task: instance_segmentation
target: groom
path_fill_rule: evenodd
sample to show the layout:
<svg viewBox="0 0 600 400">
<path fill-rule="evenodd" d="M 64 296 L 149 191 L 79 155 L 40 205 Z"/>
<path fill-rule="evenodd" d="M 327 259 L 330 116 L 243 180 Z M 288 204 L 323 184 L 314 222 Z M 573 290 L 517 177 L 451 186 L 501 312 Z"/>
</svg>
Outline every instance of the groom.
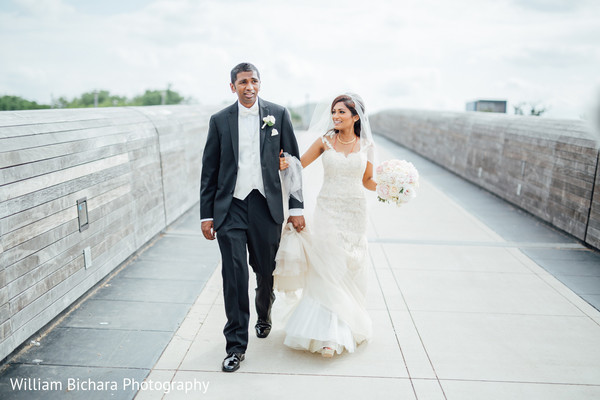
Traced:
<svg viewBox="0 0 600 400">
<path fill-rule="evenodd" d="M 283 107 L 257 98 L 260 87 L 260 75 L 256 67 L 249 63 L 242 63 L 232 68 L 230 88 L 239 97 L 237 102 L 215 114 L 211 117 L 202 162 L 200 201 L 203 236 L 209 240 L 218 240 L 222 261 L 223 289 L 227 322 L 224 328 L 227 356 L 221 365 L 224 372 L 236 372 L 244 358 L 248 342 L 249 312 L 247 250 L 250 264 L 256 275 L 257 284 L 255 302 L 258 319 L 255 328 L 257 337 L 266 339 L 271 329 L 271 307 L 275 297 L 273 290 L 273 274 L 284 215 L 281 185 L 279 175 L 279 155 L 281 150 L 299 158 L 299 150 L 287 110 Z M 289 202 L 290 214 L 289 220 L 297 230 L 303 229 L 305 224 L 302 214 L 303 204 L 290 196 Z"/>
</svg>

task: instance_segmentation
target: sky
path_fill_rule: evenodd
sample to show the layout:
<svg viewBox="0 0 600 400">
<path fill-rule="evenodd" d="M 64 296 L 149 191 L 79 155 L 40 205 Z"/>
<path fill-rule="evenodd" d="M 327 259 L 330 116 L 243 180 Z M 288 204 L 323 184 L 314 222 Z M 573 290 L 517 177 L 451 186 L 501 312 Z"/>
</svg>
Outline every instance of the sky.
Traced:
<svg viewBox="0 0 600 400">
<path fill-rule="evenodd" d="M 319 100 L 337 93 L 352 91 L 362 96 L 370 112 L 394 108 L 464 111 L 466 102 L 478 99 L 508 100 L 511 114 L 513 105 L 523 102 L 535 103 L 547 109 L 545 117 L 587 119 L 600 98 L 600 0 L 345 0 L 341 2 L 318 0 L 219 0 L 0 0 L 0 95 L 16 95 L 45 104 L 60 96 L 72 98 L 91 90 L 108 90 L 113 94 L 132 97 L 149 89 L 164 89 L 170 84 L 173 90 L 201 104 L 231 104 L 236 100 L 229 87 L 229 70 L 242 60 L 254 63 L 261 73 L 261 97 L 288 107 Z"/>
</svg>

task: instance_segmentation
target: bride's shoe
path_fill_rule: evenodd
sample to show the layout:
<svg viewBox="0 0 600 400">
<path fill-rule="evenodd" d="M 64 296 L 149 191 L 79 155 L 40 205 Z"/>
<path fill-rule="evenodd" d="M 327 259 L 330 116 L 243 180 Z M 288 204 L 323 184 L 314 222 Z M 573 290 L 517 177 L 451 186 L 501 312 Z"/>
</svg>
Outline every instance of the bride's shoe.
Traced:
<svg viewBox="0 0 600 400">
<path fill-rule="evenodd" d="M 322 357 L 327 358 L 332 358 L 335 352 L 335 350 L 331 347 L 323 347 L 321 351 L 321 353 Z"/>
</svg>

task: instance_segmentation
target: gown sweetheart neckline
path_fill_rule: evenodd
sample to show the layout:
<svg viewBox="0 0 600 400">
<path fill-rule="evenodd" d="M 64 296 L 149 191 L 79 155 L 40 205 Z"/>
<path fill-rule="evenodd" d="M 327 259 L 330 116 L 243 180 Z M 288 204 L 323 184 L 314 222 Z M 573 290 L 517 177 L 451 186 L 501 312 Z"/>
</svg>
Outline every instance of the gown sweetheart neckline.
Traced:
<svg viewBox="0 0 600 400">
<path fill-rule="evenodd" d="M 340 154 L 346 158 L 347 158 L 351 155 L 356 154 L 360 154 L 360 151 L 356 151 L 350 152 L 347 154 L 343 152 L 335 150 L 334 148 L 328 148 L 324 151 L 331 151 L 335 153 Z"/>
</svg>

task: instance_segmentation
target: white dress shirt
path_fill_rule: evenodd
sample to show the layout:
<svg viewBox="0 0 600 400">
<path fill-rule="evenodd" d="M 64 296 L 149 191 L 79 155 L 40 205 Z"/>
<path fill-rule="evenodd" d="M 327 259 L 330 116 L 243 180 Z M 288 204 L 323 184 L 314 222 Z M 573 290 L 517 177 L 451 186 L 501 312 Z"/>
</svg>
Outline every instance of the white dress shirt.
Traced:
<svg viewBox="0 0 600 400">
<path fill-rule="evenodd" d="M 266 198 L 262 174 L 262 168 L 260 154 L 260 141 L 259 108 L 257 100 L 252 107 L 247 108 L 238 102 L 238 131 L 239 135 L 238 146 L 238 169 L 236 182 L 233 196 L 238 199 L 244 200 L 252 190 L 257 189 Z M 303 209 L 290 209 L 288 213 L 292 216 L 299 216 L 303 215 Z M 212 220 L 212 218 L 201 219 L 202 222 Z"/>
<path fill-rule="evenodd" d="M 244 200 L 252 190 L 257 189 L 265 197 L 265 193 L 262 174 L 262 168 L 260 154 L 260 137 L 259 112 L 258 101 L 256 101 L 252 107 L 247 108 L 238 102 L 238 129 L 239 133 L 238 150 L 238 172 L 233 196 L 240 200 Z"/>
</svg>

